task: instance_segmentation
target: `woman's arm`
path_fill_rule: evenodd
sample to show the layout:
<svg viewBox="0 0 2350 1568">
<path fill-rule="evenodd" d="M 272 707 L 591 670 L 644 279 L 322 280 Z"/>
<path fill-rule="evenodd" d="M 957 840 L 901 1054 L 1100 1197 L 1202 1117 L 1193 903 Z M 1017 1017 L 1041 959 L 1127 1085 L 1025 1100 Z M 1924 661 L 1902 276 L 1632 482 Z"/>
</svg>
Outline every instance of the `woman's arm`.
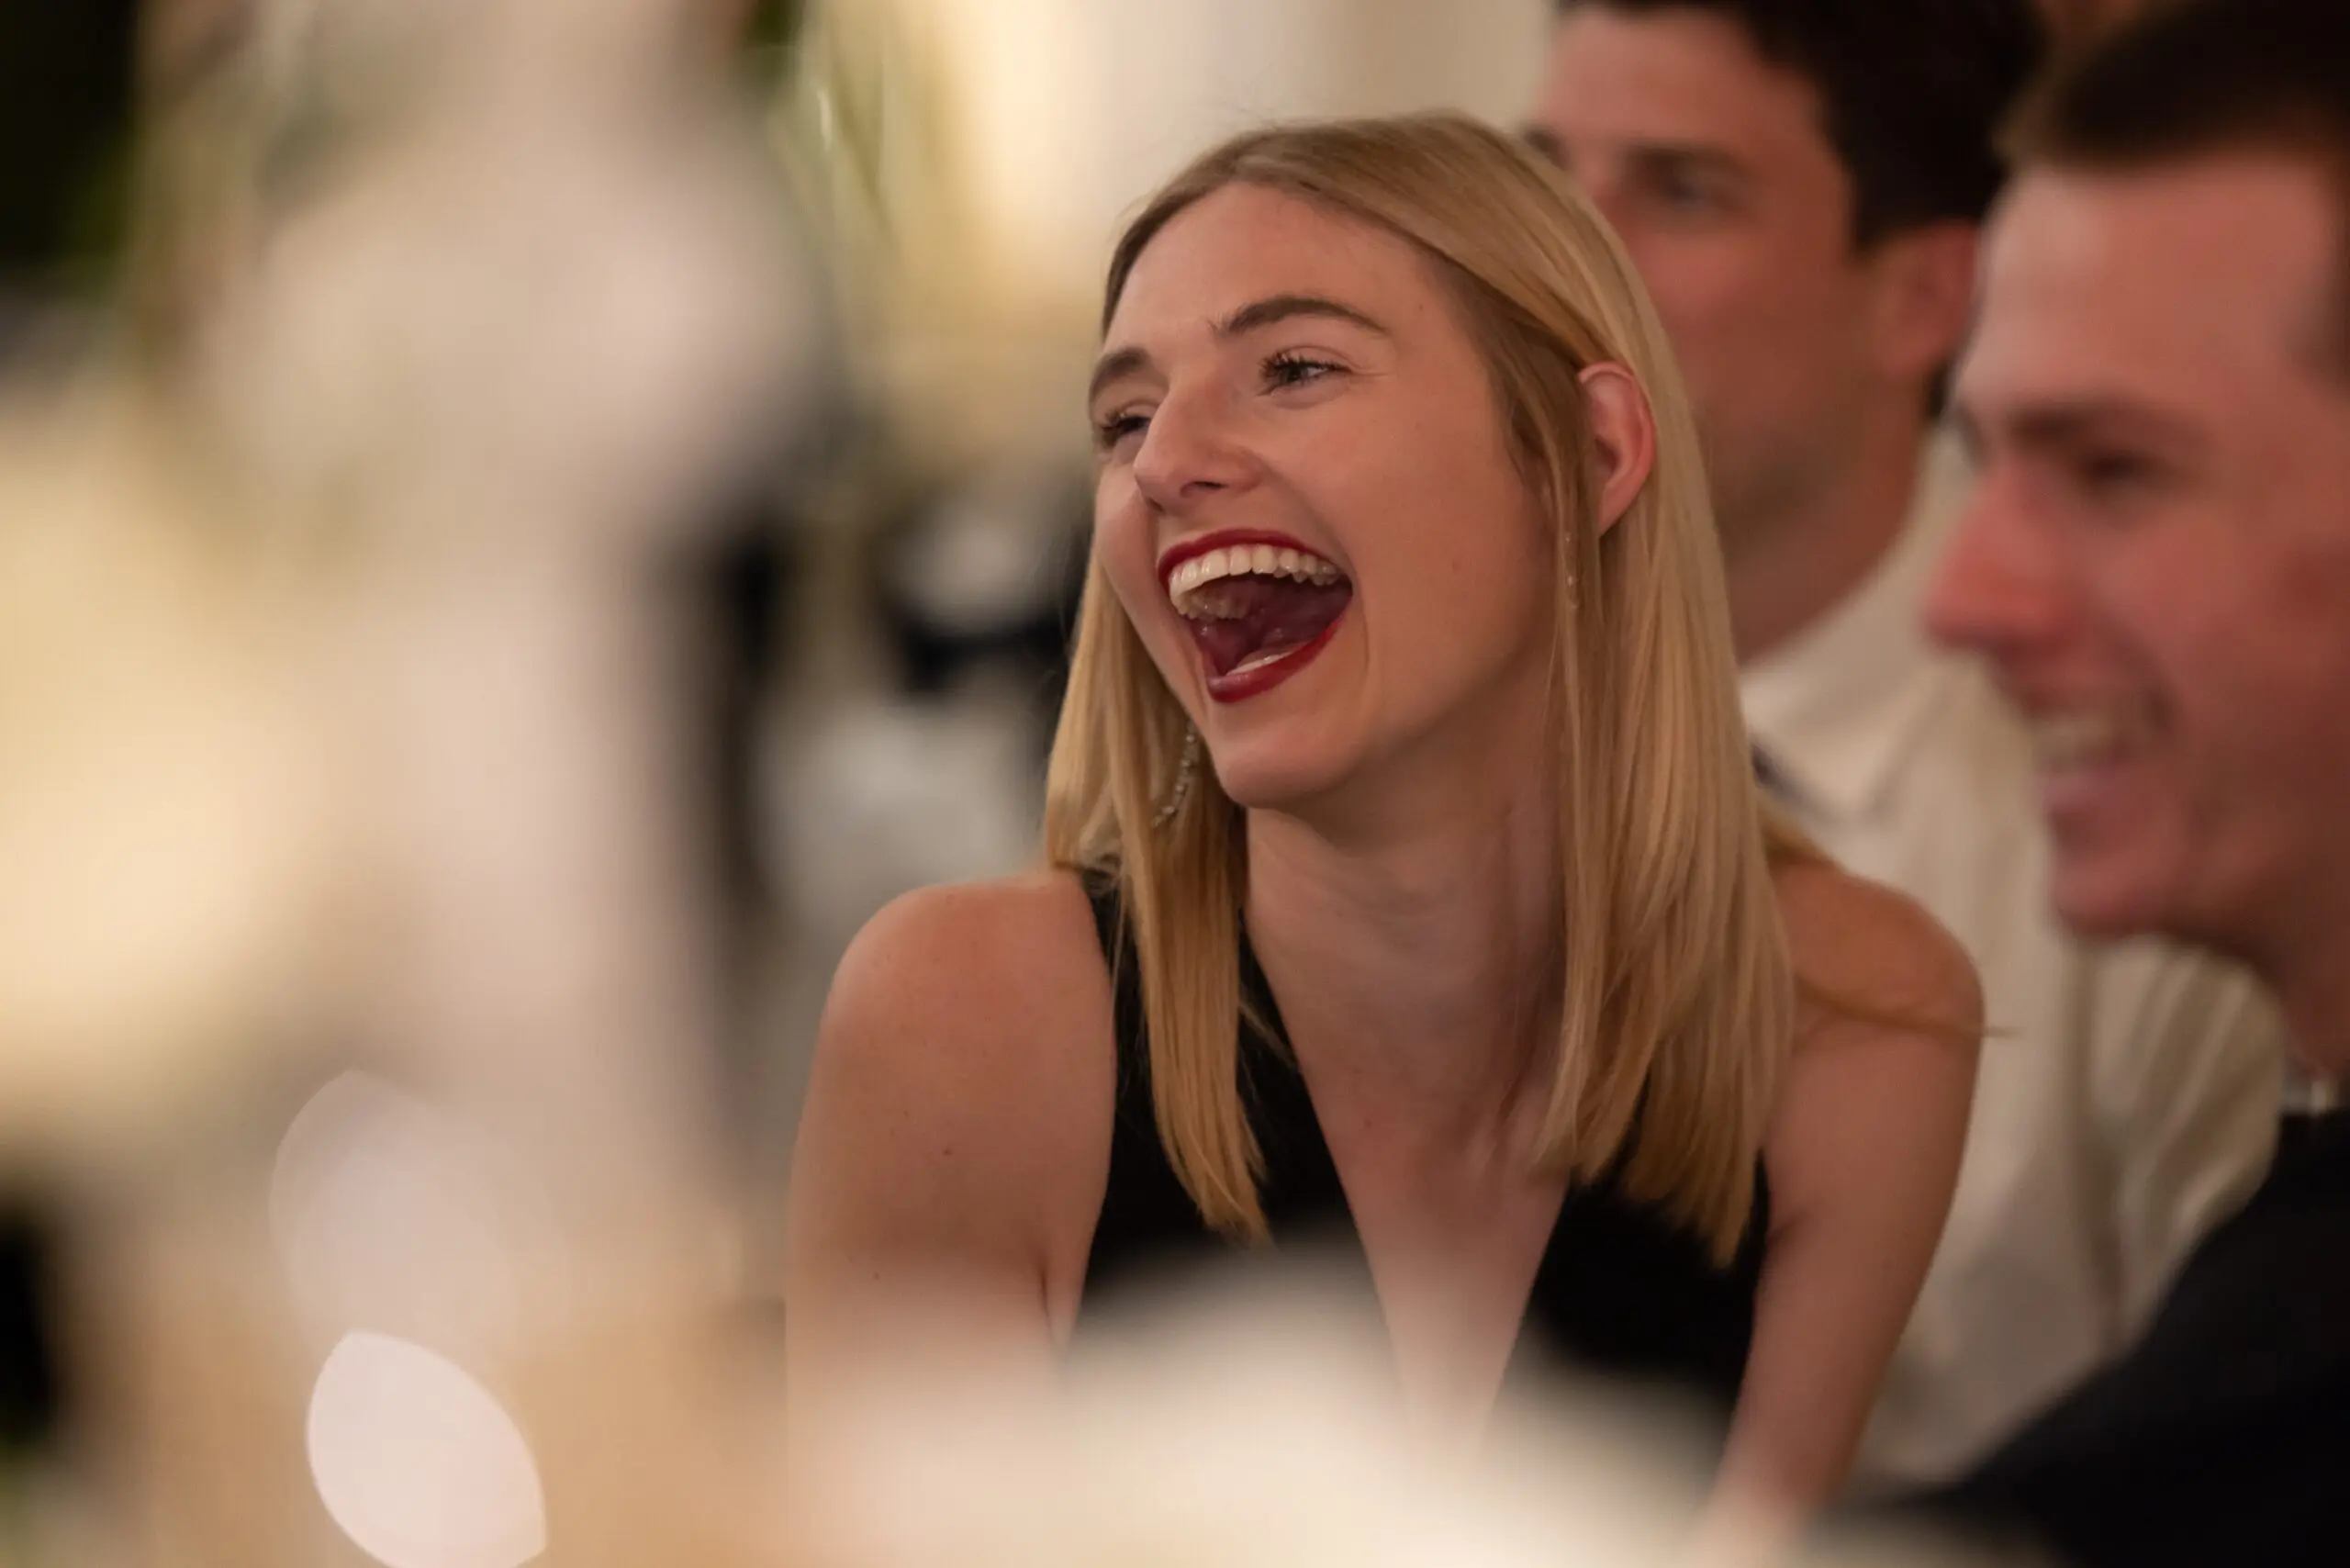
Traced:
<svg viewBox="0 0 2350 1568">
<path fill-rule="evenodd" d="M 926 890 L 893 902 L 862 931 L 837 970 L 822 1025 L 788 1193 L 783 1282 L 787 1421 L 798 1451 L 816 1431 L 880 1392 L 936 1389 L 943 1380 L 969 1373 L 1044 1379 L 1074 1312 L 1084 1259 L 1106 1178 L 1114 1083 L 1111 999 L 1090 912 L 1073 878 L 1044 875 L 996 883 Z"/>
<path fill-rule="evenodd" d="M 1903 1330 L 1939 1240 L 1958 1173 L 1971 1105 L 1983 1007 L 1973 965 L 1946 932 L 1907 898 L 1820 864 L 1783 869 L 1778 880 L 1791 948 L 1807 993 L 1764 1149 L 1773 1215 L 1751 1349 L 1718 1495 L 1725 1503 L 1799 1516 L 1830 1500 L 1843 1483 L 1885 1369 Z"/>
</svg>

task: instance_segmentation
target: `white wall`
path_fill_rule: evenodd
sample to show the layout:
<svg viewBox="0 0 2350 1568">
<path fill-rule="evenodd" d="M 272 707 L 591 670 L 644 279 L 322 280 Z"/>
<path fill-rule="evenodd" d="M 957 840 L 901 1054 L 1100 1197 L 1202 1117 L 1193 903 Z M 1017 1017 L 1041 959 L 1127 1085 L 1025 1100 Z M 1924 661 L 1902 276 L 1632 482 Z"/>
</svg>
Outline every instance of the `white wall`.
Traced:
<svg viewBox="0 0 2350 1568">
<path fill-rule="evenodd" d="M 904 0 L 910 22 L 931 28 L 953 105 L 949 114 L 973 190 L 992 219 L 995 238 L 1031 282 L 1090 293 L 1119 218 L 1186 158 L 1225 133 L 1269 118 L 1386 112 L 1449 106 L 1508 123 L 1530 99 L 1539 70 L 1550 0 Z"/>
</svg>

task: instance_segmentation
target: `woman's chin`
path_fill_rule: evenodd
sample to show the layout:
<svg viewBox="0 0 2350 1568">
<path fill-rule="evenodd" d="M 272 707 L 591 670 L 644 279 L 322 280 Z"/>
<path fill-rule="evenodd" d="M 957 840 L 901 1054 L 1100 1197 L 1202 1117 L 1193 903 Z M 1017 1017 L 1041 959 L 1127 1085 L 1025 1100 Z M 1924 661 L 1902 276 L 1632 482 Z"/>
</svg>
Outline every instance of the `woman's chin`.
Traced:
<svg viewBox="0 0 2350 1568">
<path fill-rule="evenodd" d="M 1219 755 L 1216 759 L 1216 778 L 1225 796 L 1245 810 L 1292 812 L 1305 811 L 1343 786 L 1350 771 L 1342 760 L 1321 755 L 1310 755 L 1294 746 L 1252 748 L 1238 756 Z"/>
</svg>

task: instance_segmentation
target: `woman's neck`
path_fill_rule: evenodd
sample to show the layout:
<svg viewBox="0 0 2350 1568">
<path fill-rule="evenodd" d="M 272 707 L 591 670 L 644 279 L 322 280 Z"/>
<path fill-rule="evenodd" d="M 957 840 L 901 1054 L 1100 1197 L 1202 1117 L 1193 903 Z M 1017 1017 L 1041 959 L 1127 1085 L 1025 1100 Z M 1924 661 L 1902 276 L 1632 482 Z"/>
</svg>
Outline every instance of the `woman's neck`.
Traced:
<svg viewBox="0 0 2350 1568">
<path fill-rule="evenodd" d="M 1292 1044 L 1312 1074 L 1365 1098 L 1404 1105 L 1430 1137 L 1479 1138 L 1518 1122 L 1524 1096 L 1556 1038 L 1560 1006 L 1561 897 L 1555 793 L 1546 787 L 1496 788 L 1490 771 L 1484 780 L 1460 776 L 1417 811 L 1396 809 L 1379 819 L 1355 810 L 1339 834 L 1307 816 L 1253 811 L 1248 818 L 1248 923 L 1252 944 L 1278 998 Z"/>
</svg>

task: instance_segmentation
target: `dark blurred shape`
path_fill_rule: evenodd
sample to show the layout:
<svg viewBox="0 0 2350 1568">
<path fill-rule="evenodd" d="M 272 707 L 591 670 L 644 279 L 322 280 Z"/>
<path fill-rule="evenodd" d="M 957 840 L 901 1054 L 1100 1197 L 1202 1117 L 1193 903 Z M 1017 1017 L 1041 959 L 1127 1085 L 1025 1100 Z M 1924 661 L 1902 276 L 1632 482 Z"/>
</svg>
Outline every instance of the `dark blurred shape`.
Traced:
<svg viewBox="0 0 2350 1568">
<path fill-rule="evenodd" d="M 43 1223 L 20 1210 L 0 1215 L 0 1457 L 42 1445 L 53 1431 L 59 1412 L 56 1348 L 47 1307 L 47 1294 L 53 1272 L 51 1242 Z"/>
<path fill-rule="evenodd" d="M 137 71 L 139 9 L 135 0 L 0 0 L 0 378 L 20 375 L 44 358 L 41 346 L 57 332 L 60 299 L 92 291 L 102 281 L 124 228 Z M 51 1231 L 38 1209 L 12 1203 L 0 1212 L 0 1454 L 41 1447 L 56 1428 L 62 1398 L 50 1295 L 55 1275 Z"/>
<path fill-rule="evenodd" d="M 805 0 L 749 0 L 743 26 L 745 48 L 756 52 L 789 54 L 801 35 L 810 7 Z"/>
<path fill-rule="evenodd" d="M 2072 47 L 2084 44 L 2103 31 L 2123 23 L 2144 9 L 2148 0 L 2042 0 L 2053 38 L 2062 46 Z"/>
<path fill-rule="evenodd" d="M 1080 475 L 1047 471 L 984 477 L 925 495 L 878 539 L 880 606 L 907 689 L 919 697 L 940 697 L 981 680 L 1001 679 L 1035 709 L 1039 741 L 1048 735 L 1067 680 L 1069 641 L 1085 575 L 1090 499 Z"/>
<path fill-rule="evenodd" d="M 133 0 L 0 0 L 0 287 L 12 295 L 68 286 L 102 269 L 123 226 L 136 73 L 138 7 Z M 0 319 L 0 358 L 5 358 L 12 323 Z"/>
<path fill-rule="evenodd" d="M 698 770 L 708 790 L 695 813 L 716 911 L 715 956 L 723 1012 L 722 1123 L 727 1136 L 746 1144 L 757 1136 L 755 1094 L 738 1092 L 757 1080 L 765 1044 L 756 1012 L 768 946 L 777 939 L 778 902 L 761 856 L 759 745 L 762 724 L 781 678 L 789 614 L 805 567 L 798 529 L 772 494 L 744 494 L 720 510 L 724 521 L 676 562 L 677 588 L 689 604 L 697 656 L 695 689 L 682 695 L 694 715 L 694 735 L 704 752 Z"/>
<path fill-rule="evenodd" d="M 1927 1510 L 1985 1533 L 2008 1532 L 2051 1545 L 2077 1568 L 2194 1568 L 2231 1562 L 2271 1568 L 2319 1568 L 2350 1559 L 2337 1491 L 2350 1462 L 2350 1262 L 2343 1245 L 2350 1177 L 2350 1111 L 2288 1119 L 2274 1170 L 2257 1194 L 2193 1254 L 2139 1348 L 2060 1403 L 1965 1480 L 1926 1499 Z"/>
</svg>

